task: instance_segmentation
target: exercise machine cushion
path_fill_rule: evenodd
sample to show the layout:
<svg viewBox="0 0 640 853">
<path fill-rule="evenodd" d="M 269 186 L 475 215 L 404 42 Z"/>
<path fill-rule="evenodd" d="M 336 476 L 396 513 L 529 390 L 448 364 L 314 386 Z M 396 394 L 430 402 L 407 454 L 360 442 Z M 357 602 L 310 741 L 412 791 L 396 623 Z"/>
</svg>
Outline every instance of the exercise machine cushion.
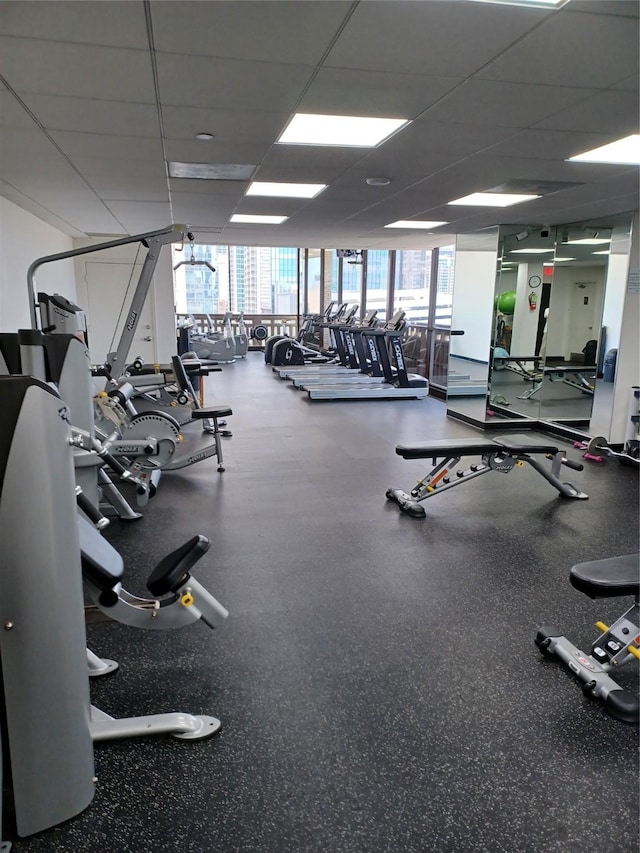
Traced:
<svg viewBox="0 0 640 853">
<path fill-rule="evenodd" d="M 462 456 L 497 452 L 498 448 L 503 448 L 512 453 L 545 453 L 555 454 L 559 452 L 558 447 L 541 441 L 537 442 L 526 435 L 507 435 L 482 441 L 475 439 L 459 439 L 455 441 L 444 439 L 412 445 L 397 445 L 396 453 L 406 459 L 413 459 L 429 457 Z"/>
<path fill-rule="evenodd" d="M 507 435 L 494 438 L 492 442 L 512 452 L 533 454 L 537 453 L 552 454 L 554 455 L 559 452 L 558 446 L 542 441 L 532 440 L 531 436 L 523 434 L 516 435 Z"/>
<path fill-rule="evenodd" d="M 219 406 L 215 407 L 208 407 L 196 409 L 191 412 L 192 419 L 211 419 L 226 417 L 232 415 L 232 409 L 224 406 Z"/>
<path fill-rule="evenodd" d="M 122 557 L 116 550 L 98 531 L 93 525 L 79 514 L 77 518 L 81 556 L 82 571 L 85 578 L 106 596 L 103 603 L 113 605 L 117 599 L 117 595 L 112 599 L 109 595 L 122 578 L 124 569 Z"/>
<path fill-rule="evenodd" d="M 577 589 L 591 598 L 603 598 L 629 595 L 638 596 L 640 579 L 640 555 L 635 553 L 627 555 L 576 564 L 570 569 L 570 582 Z"/>
<path fill-rule="evenodd" d="M 209 550 L 210 542 L 208 538 L 202 535 L 196 535 L 183 545 L 163 558 L 154 569 L 147 581 L 147 589 L 155 596 L 162 596 L 179 588 L 190 577 L 189 572 L 193 565 Z"/>
<path fill-rule="evenodd" d="M 411 445 L 397 445 L 396 453 L 406 459 L 415 459 L 428 457 L 457 456 L 480 454 L 496 451 L 496 445 L 489 440 L 479 441 L 475 439 L 462 439 L 455 441 L 446 439 L 445 439 Z"/>
</svg>

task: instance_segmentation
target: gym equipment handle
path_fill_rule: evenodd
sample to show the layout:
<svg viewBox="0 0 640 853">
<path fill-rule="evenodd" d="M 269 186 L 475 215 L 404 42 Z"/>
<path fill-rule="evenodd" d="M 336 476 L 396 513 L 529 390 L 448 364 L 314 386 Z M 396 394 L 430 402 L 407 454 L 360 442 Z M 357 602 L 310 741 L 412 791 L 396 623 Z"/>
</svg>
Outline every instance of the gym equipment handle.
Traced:
<svg viewBox="0 0 640 853">
<path fill-rule="evenodd" d="M 78 506 L 81 510 L 94 525 L 98 529 L 103 529 L 110 524 L 109 519 L 104 516 L 93 504 L 82 491 L 80 487 L 76 485 L 76 501 Z"/>
<path fill-rule="evenodd" d="M 567 458 L 563 458 L 562 463 L 571 469 L 578 471 L 584 470 L 584 466 L 580 463 L 574 461 Z"/>
</svg>

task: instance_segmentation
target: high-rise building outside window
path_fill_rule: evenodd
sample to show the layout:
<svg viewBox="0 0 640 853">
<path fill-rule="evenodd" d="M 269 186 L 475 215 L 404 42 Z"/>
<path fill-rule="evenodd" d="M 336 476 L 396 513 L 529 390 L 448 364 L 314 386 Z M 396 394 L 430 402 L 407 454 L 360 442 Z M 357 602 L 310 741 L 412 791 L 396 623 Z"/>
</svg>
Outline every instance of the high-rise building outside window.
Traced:
<svg viewBox="0 0 640 853">
<path fill-rule="evenodd" d="M 343 258 L 342 263 L 342 302 L 345 302 L 352 306 L 356 304 L 360 305 L 361 297 L 361 289 L 362 273 L 363 267 L 361 263 L 348 262 L 352 259 Z"/>
<path fill-rule="evenodd" d="M 297 309 L 298 265 L 299 250 L 295 248 L 198 245 L 193 247 L 194 265 L 190 264 L 191 250 L 173 250 L 173 266 L 182 261 L 188 261 L 174 270 L 174 298 L 177 313 L 211 314 L 222 314 L 226 312 L 252 314 L 295 314 Z M 215 273 L 210 270 L 202 261 L 208 261 L 215 269 Z"/>
<path fill-rule="evenodd" d="M 396 255 L 394 290 L 394 312 L 405 310 L 407 322 L 425 324 L 429 322 L 429 301 L 431 278 L 431 264 L 432 254 L 431 250 L 397 250 Z"/>
<path fill-rule="evenodd" d="M 390 254 L 389 250 L 367 250 L 366 280 L 366 310 L 377 310 L 377 319 L 382 321 L 386 320 L 386 310 L 389 280 L 389 270 Z"/>
<path fill-rule="evenodd" d="M 437 286 L 434 324 L 438 326 L 450 327 L 451 323 L 453 292 L 455 261 L 455 244 L 450 246 L 440 247 L 438 251 Z"/>
</svg>

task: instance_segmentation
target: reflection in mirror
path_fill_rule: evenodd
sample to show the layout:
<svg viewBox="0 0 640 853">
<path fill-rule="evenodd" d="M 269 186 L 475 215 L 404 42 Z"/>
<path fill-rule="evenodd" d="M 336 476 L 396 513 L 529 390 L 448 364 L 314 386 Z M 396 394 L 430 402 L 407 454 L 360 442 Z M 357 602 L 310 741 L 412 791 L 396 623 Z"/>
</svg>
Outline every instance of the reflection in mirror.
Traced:
<svg viewBox="0 0 640 853">
<path fill-rule="evenodd" d="M 447 407 L 450 414 L 482 421 L 485 417 L 489 362 L 488 342 L 491 336 L 492 318 L 492 305 L 495 282 L 495 266 L 499 231 L 498 226 L 469 234 L 461 234 L 457 236 L 456 246 L 450 346 L 449 350 L 447 388 Z"/>
<path fill-rule="evenodd" d="M 501 226 L 495 291 L 493 305 L 493 330 L 491 342 L 491 366 L 487 402 L 487 420 L 503 419 L 514 420 L 538 420 L 540 408 L 540 393 L 544 369 L 552 269 L 549 265 L 554 253 L 555 237 L 553 229 L 530 226 Z"/>
<path fill-rule="evenodd" d="M 541 419 L 579 428 L 591 434 L 608 437 L 613 402 L 615 361 L 622 316 L 622 303 L 626 285 L 630 246 L 631 214 L 623 214 L 615 217 L 558 226 L 547 347 L 547 367 L 541 402 Z"/>
</svg>

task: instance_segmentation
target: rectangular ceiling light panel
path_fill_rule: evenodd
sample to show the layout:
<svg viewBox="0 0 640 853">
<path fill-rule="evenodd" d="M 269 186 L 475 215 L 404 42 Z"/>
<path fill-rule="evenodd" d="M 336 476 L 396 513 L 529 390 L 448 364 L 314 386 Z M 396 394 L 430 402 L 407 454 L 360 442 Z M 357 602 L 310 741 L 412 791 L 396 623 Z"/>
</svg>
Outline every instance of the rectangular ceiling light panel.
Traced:
<svg viewBox="0 0 640 853">
<path fill-rule="evenodd" d="M 233 214 L 229 222 L 236 224 L 280 224 L 287 220 L 288 216 L 266 215 Z"/>
<path fill-rule="evenodd" d="M 300 113 L 294 116 L 276 142 L 280 144 L 319 145 L 353 147 L 375 147 L 401 128 L 410 123 L 407 119 L 306 114 Z"/>
<path fill-rule="evenodd" d="M 552 248 L 531 248 L 527 249 L 519 249 L 511 250 L 508 254 L 536 254 L 553 253 L 554 249 Z"/>
<path fill-rule="evenodd" d="M 245 195 L 250 196 L 277 197 L 302 198 L 314 198 L 322 192 L 328 186 L 324 184 L 290 183 L 266 182 L 254 181 L 248 188 Z"/>
<path fill-rule="evenodd" d="M 173 178 L 181 178 L 214 180 L 249 181 L 257 168 L 257 165 L 193 163 L 169 162 L 169 176 Z"/>
<path fill-rule="evenodd" d="M 506 207 L 541 197 L 539 195 L 529 194 L 495 193 L 483 192 L 478 193 L 474 193 L 450 202 L 448 204 L 453 205 L 476 206 L 499 207 Z"/>
<path fill-rule="evenodd" d="M 575 162 L 585 162 L 630 165 L 640 165 L 640 134 L 634 134 L 624 138 L 569 158 L 568 161 Z"/>
<path fill-rule="evenodd" d="M 420 229 L 433 229 L 448 224 L 448 222 L 442 221 L 410 220 L 399 220 L 383 226 L 386 228 Z"/>
</svg>

